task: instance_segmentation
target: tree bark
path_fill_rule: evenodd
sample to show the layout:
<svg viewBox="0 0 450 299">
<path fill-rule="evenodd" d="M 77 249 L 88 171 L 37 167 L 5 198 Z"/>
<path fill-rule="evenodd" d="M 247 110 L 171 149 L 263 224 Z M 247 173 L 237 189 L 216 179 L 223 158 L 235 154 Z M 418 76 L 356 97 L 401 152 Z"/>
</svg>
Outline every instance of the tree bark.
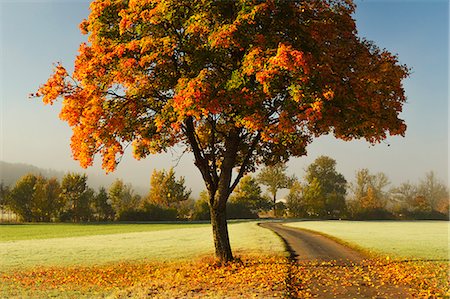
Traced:
<svg viewBox="0 0 450 299">
<path fill-rule="evenodd" d="M 215 255 L 221 262 L 225 263 L 233 260 L 233 257 L 229 240 L 229 236 L 228 231 L 226 215 L 226 207 L 217 207 L 210 207 L 211 222 L 212 226 L 214 243 L 215 247 Z"/>
<path fill-rule="evenodd" d="M 216 158 L 215 156 L 207 157 L 201 146 L 195 132 L 195 128 L 192 116 L 186 120 L 185 132 L 194 154 L 195 164 L 201 173 L 209 194 L 209 203 L 211 220 L 216 257 L 223 263 L 233 260 L 228 231 L 226 215 L 226 204 L 231 193 L 244 172 L 246 165 L 244 164 L 240 167 L 243 167 L 237 177 L 235 184 L 232 184 L 232 171 L 236 164 L 236 159 L 240 142 L 239 129 L 231 130 L 225 140 L 224 145 L 225 151 L 220 166 L 220 172 L 218 172 Z M 253 150 L 256 145 L 256 140 L 251 148 Z M 245 158 L 246 164 L 250 158 Z M 256 137 L 259 139 L 259 133 Z M 214 148 L 214 144 L 210 147 Z"/>
</svg>

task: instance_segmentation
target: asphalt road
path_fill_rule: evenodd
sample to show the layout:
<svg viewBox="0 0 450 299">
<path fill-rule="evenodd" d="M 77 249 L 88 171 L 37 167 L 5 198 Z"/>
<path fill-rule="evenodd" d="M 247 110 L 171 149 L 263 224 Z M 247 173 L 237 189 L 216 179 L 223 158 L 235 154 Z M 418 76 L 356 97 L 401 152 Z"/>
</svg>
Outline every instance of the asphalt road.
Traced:
<svg viewBox="0 0 450 299">
<path fill-rule="evenodd" d="M 334 261 L 346 264 L 358 264 L 365 258 L 362 254 L 358 252 L 321 235 L 306 231 L 282 225 L 281 223 L 261 223 L 259 226 L 270 229 L 279 235 L 284 240 L 291 255 L 291 257 L 299 261 L 310 261 L 329 262 Z"/>
<path fill-rule="evenodd" d="M 292 267 L 289 275 L 290 279 L 288 284 L 294 290 L 299 287 L 308 289 L 314 298 L 325 299 L 334 298 L 349 299 L 378 298 L 389 299 L 418 298 L 411 295 L 407 287 L 380 281 L 380 277 L 368 267 L 363 266 L 370 257 L 365 256 L 361 253 L 321 235 L 300 229 L 284 226 L 280 223 L 263 223 L 259 226 L 272 230 L 283 239 L 291 256 L 298 268 Z M 308 271 L 314 274 L 305 282 L 305 275 Z M 304 298 L 296 296 L 295 292 L 287 298 Z M 328 262 L 324 267 L 322 262 Z M 304 266 L 308 269 L 305 273 Z"/>
</svg>

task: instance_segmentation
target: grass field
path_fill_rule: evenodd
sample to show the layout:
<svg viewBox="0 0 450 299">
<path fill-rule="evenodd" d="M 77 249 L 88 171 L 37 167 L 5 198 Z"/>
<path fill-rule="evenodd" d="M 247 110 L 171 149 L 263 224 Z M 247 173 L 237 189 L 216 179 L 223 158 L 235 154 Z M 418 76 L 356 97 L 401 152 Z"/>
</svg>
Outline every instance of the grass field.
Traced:
<svg viewBox="0 0 450 299">
<path fill-rule="evenodd" d="M 10 224 L 0 225 L 0 242 L 10 241 L 58 238 L 75 237 L 88 236 L 103 235 L 138 232 L 145 232 L 185 228 L 209 227 L 209 223 L 111 223 L 107 224 L 103 223 L 53 223 L 34 223 L 30 224 Z"/>
<path fill-rule="evenodd" d="M 97 265 L 116 262 L 149 260 L 154 261 L 167 261 L 186 260 L 205 255 L 212 255 L 214 251 L 212 239 L 212 232 L 209 224 L 119 224 L 79 225 L 57 224 L 37 224 L 35 225 L 0 225 L 0 232 L 2 239 L 0 243 L 0 272 L 18 269 L 46 266 Z M 260 228 L 254 221 L 230 224 L 230 241 L 235 252 L 248 254 L 269 253 L 282 255 L 284 251 L 283 243 L 270 231 Z"/>
<path fill-rule="evenodd" d="M 338 221 L 301 221 L 299 222 L 288 223 L 285 225 L 316 231 L 339 239 L 345 242 L 377 255 L 382 255 L 397 258 L 419 259 L 426 260 L 449 260 L 449 222 L 443 221 Z"/>
</svg>

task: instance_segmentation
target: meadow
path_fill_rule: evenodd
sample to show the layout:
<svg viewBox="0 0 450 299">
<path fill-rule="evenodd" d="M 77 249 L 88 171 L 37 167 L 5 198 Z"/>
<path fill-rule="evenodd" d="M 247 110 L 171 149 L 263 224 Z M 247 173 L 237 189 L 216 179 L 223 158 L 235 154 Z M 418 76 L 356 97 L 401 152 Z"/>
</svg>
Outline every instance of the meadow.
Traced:
<svg viewBox="0 0 450 299">
<path fill-rule="evenodd" d="M 449 260 L 449 222 L 445 221 L 339 221 L 301 221 L 285 224 L 289 226 L 315 231 L 336 238 L 352 247 L 357 248 L 376 256 L 396 258 L 401 259 L 430 260 Z"/>
<path fill-rule="evenodd" d="M 2 238 L 0 242 L 0 273 L 14 269 L 22 269 L 45 266 L 52 266 L 99 265 L 116 262 L 135 261 L 183 261 L 203 256 L 213 255 L 214 250 L 210 225 L 205 223 L 194 224 L 99 224 L 95 225 L 73 224 L 40 224 L 18 225 L 0 225 L 0 234 Z M 282 256 L 284 250 L 283 244 L 279 238 L 271 232 L 261 228 L 254 222 L 232 223 L 229 227 L 231 244 L 235 252 L 248 255 L 269 253 Z"/>
<path fill-rule="evenodd" d="M 103 224 L 42 224 L 0 225 L 0 298 L 169 298 L 178 297 L 207 298 L 290 297 L 309 298 L 321 293 L 324 287 L 342 292 L 346 288 L 358 288 L 362 285 L 372 286 L 377 290 L 383 285 L 410 286 L 418 297 L 434 296 L 447 298 L 450 294 L 446 288 L 448 263 L 420 262 L 397 263 L 375 258 L 362 267 L 340 269 L 313 264 L 309 265 L 293 264 L 288 261 L 283 242 L 272 232 L 258 226 L 256 221 L 231 222 L 229 228 L 231 244 L 237 261 L 226 265 L 219 265 L 215 263 L 211 227 L 206 223 Z M 448 249 L 444 243 L 435 241 L 446 235 L 446 222 L 419 222 L 347 222 L 309 221 L 286 224 L 320 231 L 367 249 L 374 243 L 380 243 L 378 255 L 391 255 L 391 245 L 400 241 L 399 235 L 409 242 L 411 253 L 418 259 L 424 259 L 420 243 L 433 244 L 437 246 L 435 258 L 440 258 Z M 347 235 L 360 236 L 350 240 Z M 383 242 L 389 245 L 384 249 Z M 343 231 L 348 235 L 338 234 Z"/>
<path fill-rule="evenodd" d="M 113 234 L 167 230 L 171 230 L 181 228 L 209 227 L 209 223 L 159 223 L 154 223 L 34 223 L 20 224 L 0 225 L 0 242 L 23 240 L 31 240 L 57 238 L 77 237 L 86 236 L 106 235 Z"/>
</svg>

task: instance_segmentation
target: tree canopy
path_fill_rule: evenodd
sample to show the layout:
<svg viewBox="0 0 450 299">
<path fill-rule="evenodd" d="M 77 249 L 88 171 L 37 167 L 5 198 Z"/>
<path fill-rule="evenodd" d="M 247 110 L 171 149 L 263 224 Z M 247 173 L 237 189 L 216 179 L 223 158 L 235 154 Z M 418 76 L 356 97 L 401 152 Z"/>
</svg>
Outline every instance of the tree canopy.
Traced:
<svg viewBox="0 0 450 299">
<path fill-rule="evenodd" d="M 346 207 L 345 201 L 347 181 L 342 174 L 337 172 L 336 167 L 336 161 L 330 157 L 324 156 L 320 156 L 312 163 L 307 167 L 305 179 L 306 183 L 303 189 L 308 209 L 310 214 L 325 217 L 342 217 L 345 211 Z"/>
<path fill-rule="evenodd" d="M 249 208 L 252 212 L 257 213 L 263 211 L 269 210 L 271 207 L 270 200 L 262 195 L 262 191 L 256 179 L 249 175 L 244 176 L 230 197 L 230 202 L 242 203 L 244 205 Z"/>
<path fill-rule="evenodd" d="M 268 190 L 272 195 L 273 205 L 274 213 L 275 211 L 276 202 L 276 198 L 277 192 L 281 189 L 290 188 L 296 180 L 295 176 L 289 177 L 286 173 L 287 168 L 286 164 L 282 163 L 278 163 L 278 164 L 270 166 L 264 167 L 258 175 L 258 181 L 263 185 L 267 186 Z"/>
<path fill-rule="evenodd" d="M 176 179 L 174 170 L 170 167 L 169 171 L 161 170 L 162 171 L 154 170 L 150 179 L 150 191 L 148 195 L 148 201 L 154 204 L 161 205 L 165 207 L 171 207 L 178 203 L 189 199 L 191 191 L 186 189 L 184 182 L 184 177 L 180 177 L 179 179 Z"/>
<path fill-rule="evenodd" d="M 374 144 L 391 135 L 403 135 L 407 126 L 399 117 L 405 98 L 402 81 L 408 74 L 406 66 L 399 64 L 396 56 L 357 36 L 356 24 L 352 17 L 355 7 L 351 0 L 289 1 L 260 1 L 156 0 L 150 1 L 96 0 L 90 6 L 90 16 L 80 24 L 81 32 L 88 35 L 88 42 L 80 45 L 73 74 L 69 74 L 64 66 L 57 64 L 54 73 L 34 96 L 41 96 L 44 103 L 52 103 L 58 98 L 63 98 L 60 118 L 68 122 L 73 131 L 71 146 L 74 158 L 84 167 L 92 165 L 95 154 L 101 154 L 105 171 L 113 171 L 128 145 L 132 143 L 134 156 L 139 159 L 163 151 L 176 144 L 182 144 L 193 153 L 209 193 L 211 210 L 221 224 L 222 245 L 216 243 L 216 248 L 229 248 L 224 212 L 227 199 L 243 175 L 254 170 L 259 163 L 272 164 L 285 161 L 291 156 L 306 155 L 306 146 L 317 136 L 330 133 L 343 140 L 363 138 Z M 232 257 L 231 250 L 226 249 L 227 254 L 219 256 L 226 261 Z M 239 175 L 231 176 L 235 167 Z"/>
</svg>

